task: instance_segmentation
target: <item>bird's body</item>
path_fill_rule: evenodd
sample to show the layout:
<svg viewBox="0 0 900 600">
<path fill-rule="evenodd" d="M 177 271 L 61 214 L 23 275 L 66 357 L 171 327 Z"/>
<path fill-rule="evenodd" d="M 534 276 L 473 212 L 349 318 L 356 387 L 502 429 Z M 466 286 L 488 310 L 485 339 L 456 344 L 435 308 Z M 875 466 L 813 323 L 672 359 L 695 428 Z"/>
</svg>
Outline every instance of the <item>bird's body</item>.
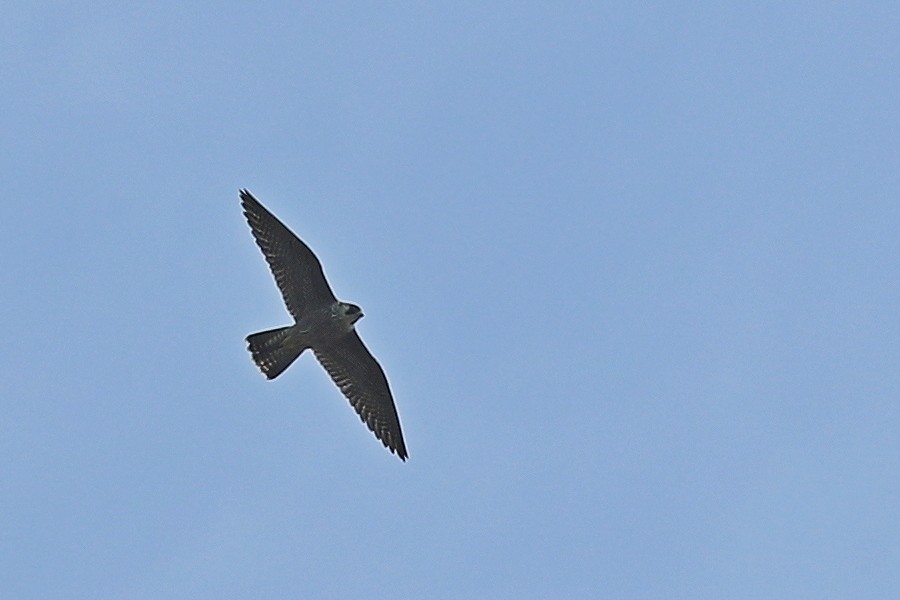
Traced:
<svg viewBox="0 0 900 600">
<path fill-rule="evenodd" d="M 309 248 L 246 190 L 241 190 L 242 206 L 255 239 L 270 266 L 287 308 L 294 318 L 293 325 L 252 334 L 247 337 L 248 347 L 256 364 L 267 378 L 274 379 L 306 350 L 310 349 L 368 427 L 385 446 L 403 460 L 408 457 L 393 399 L 383 370 L 362 342 L 355 330 L 355 323 L 364 315 L 358 306 L 337 300 L 331 290 L 318 260 Z"/>
</svg>

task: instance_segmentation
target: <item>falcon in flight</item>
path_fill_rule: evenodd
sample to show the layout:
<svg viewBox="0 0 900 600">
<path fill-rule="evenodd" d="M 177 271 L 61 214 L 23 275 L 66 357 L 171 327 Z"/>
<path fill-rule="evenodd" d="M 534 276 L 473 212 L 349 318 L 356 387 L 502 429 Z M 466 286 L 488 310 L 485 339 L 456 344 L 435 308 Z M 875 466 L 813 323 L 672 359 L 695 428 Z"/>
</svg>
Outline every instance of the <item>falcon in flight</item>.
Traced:
<svg viewBox="0 0 900 600">
<path fill-rule="evenodd" d="M 287 308 L 294 320 L 293 325 L 251 334 L 246 339 L 254 361 L 268 379 L 274 379 L 306 350 L 310 349 L 363 421 L 385 447 L 405 462 L 408 456 L 402 435 L 399 419 L 384 371 L 362 342 L 355 329 L 355 323 L 364 316 L 359 306 L 337 300 L 325 278 L 321 264 L 310 248 L 256 200 L 248 190 L 240 190 L 243 211 L 256 241 L 267 261 Z"/>
</svg>

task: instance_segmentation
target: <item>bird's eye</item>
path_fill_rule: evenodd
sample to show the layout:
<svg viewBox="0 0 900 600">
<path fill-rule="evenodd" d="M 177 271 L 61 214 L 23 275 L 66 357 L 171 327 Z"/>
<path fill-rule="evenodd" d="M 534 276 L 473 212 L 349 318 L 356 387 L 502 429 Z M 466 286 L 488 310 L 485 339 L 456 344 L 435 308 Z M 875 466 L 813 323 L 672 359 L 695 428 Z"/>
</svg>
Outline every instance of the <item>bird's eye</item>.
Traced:
<svg viewBox="0 0 900 600">
<path fill-rule="evenodd" d="M 351 315 L 356 314 L 360 312 L 360 310 L 357 306 L 353 305 L 349 305 L 347 309 L 347 314 Z"/>
</svg>

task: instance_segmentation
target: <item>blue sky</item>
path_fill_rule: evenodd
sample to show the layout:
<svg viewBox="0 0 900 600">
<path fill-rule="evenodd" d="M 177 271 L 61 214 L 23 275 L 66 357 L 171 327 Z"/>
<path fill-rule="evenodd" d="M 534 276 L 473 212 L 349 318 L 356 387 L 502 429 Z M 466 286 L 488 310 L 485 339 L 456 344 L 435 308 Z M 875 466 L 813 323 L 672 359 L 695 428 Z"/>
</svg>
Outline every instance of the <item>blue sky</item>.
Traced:
<svg viewBox="0 0 900 600">
<path fill-rule="evenodd" d="M 10 598 L 791 598 L 886 598 L 900 591 L 900 162 L 900 10 L 896 3 L 503 3 L 385 4 L 72 3 L 49 6 L 15 2 L 3 10 L 0 170 L 3 183 L 0 379 L 0 586 Z M 240 212 L 237 190 L 246 186 L 316 251 L 338 296 L 364 307 L 359 330 L 391 379 L 411 458 L 405 465 L 380 446 L 310 355 L 273 382 L 264 381 L 245 350 L 244 335 L 290 322 L 275 286 Z"/>
</svg>

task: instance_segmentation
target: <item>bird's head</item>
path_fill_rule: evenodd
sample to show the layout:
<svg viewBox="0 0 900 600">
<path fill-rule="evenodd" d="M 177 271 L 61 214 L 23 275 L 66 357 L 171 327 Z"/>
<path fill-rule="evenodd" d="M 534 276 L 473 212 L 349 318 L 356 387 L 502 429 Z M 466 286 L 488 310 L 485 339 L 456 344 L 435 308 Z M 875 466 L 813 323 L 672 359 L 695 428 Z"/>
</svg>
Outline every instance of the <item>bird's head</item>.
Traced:
<svg viewBox="0 0 900 600">
<path fill-rule="evenodd" d="M 355 323 L 364 316 L 359 306 L 354 304 L 341 302 L 339 305 L 339 313 L 345 321 L 346 320 L 351 325 Z"/>
</svg>

